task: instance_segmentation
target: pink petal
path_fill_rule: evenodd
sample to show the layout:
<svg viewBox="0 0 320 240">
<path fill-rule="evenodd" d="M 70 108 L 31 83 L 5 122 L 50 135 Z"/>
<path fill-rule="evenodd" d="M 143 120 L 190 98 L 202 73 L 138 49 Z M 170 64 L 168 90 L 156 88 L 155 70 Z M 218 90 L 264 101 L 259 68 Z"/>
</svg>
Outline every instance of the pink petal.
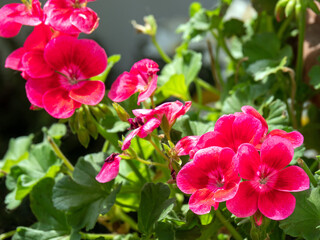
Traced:
<svg viewBox="0 0 320 240">
<path fill-rule="evenodd" d="M 38 25 L 42 23 L 42 11 L 39 0 L 33 0 L 31 9 L 27 8 L 25 4 L 10 4 L 12 8 L 13 12 L 7 17 L 9 17 L 15 22 L 24 25 L 34 26 Z"/>
<path fill-rule="evenodd" d="M 152 60 L 148 59 L 142 59 L 134 64 L 130 70 L 130 74 L 131 73 L 135 75 L 138 75 L 140 79 L 140 81 L 145 82 L 141 85 L 147 85 L 148 83 L 148 77 L 153 75 L 157 73 L 159 71 L 159 67 L 157 63 Z"/>
<path fill-rule="evenodd" d="M 262 162 L 274 169 L 280 170 L 282 169 L 290 163 L 293 157 L 294 151 L 292 144 L 287 140 L 283 138 L 276 136 L 268 138 L 262 144 L 260 153 Z"/>
<path fill-rule="evenodd" d="M 141 126 L 140 128 L 138 128 L 134 130 L 128 134 L 123 142 L 122 148 L 121 148 L 123 151 L 129 148 L 131 143 L 131 141 L 133 138 L 134 137 L 137 135 L 140 130 Z"/>
<path fill-rule="evenodd" d="M 231 199 L 226 202 L 227 209 L 232 213 L 238 217 L 241 218 L 247 217 L 252 215 L 257 211 L 258 207 L 258 199 L 259 195 L 252 186 L 250 182 L 251 181 L 245 181 L 240 183 L 239 188 L 234 198 Z"/>
<path fill-rule="evenodd" d="M 99 19 L 97 15 L 92 9 L 85 7 L 86 8 L 76 9 L 72 12 L 72 13 L 70 17 L 70 21 L 72 25 L 73 25 L 82 32 L 88 34 L 89 34 L 97 28 L 99 24 Z"/>
<path fill-rule="evenodd" d="M 292 214 L 294 210 L 296 201 L 293 195 L 287 192 L 283 192 L 275 190 L 271 190 L 271 191 L 263 193 L 260 194 L 258 202 L 258 207 L 262 214 L 269 218 L 273 220 L 282 220 L 286 218 Z"/>
<path fill-rule="evenodd" d="M 264 129 L 263 132 L 264 132 L 263 135 L 267 134 L 268 130 L 268 125 L 266 121 L 262 116 L 256 109 L 251 106 L 244 106 L 240 109 L 246 114 L 249 114 L 261 121 L 262 125 Z"/>
<path fill-rule="evenodd" d="M 214 200 L 217 202 L 223 202 L 233 198 L 236 194 L 238 190 L 239 186 L 240 179 L 239 177 L 238 183 L 228 183 L 226 189 L 218 189 L 214 194 Z"/>
<path fill-rule="evenodd" d="M 249 144 L 241 144 L 236 155 L 236 158 L 239 163 L 239 171 L 241 178 L 249 180 L 253 180 L 256 176 L 256 174 L 259 169 L 259 167 L 261 163 L 260 156 L 258 152 L 253 145 Z"/>
<path fill-rule="evenodd" d="M 14 51 L 6 58 L 5 65 L 6 68 L 10 68 L 14 70 L 23 71 L 23 67 L 21 61 L 22 57 L 26 52 L 24 47 L 21 47 Z"/>
<path fill-rule="evenodd" d="M 288 133 L 284 131 L 279 129 L 274 129 L 276 130 L 272 130 L 267 136 L 267 137 L 278 136 L 286 139 L 292 143 L 294 149 L 302 145 L 304 140 L 304 139 L 303 135 L 299 132 L 297 131 L 293 131 Z"/>
<path fill-rule="evenodd" d="M 196 145 L 200 137 L 201 136 L 187 136 L 178 141 L 178 142 L 175 146 L 175 148 L 178 154 L 178 156 L 189 155 L 189 153 Z"/>
<path fill-rule="evenodd" d="M 263 135 L 264 131 L 264 130 L 260 121 L 254 117 L 250 115 L 245 114 L 237 117 L 235 119 L 233 123 L 232 129 L 235 149 L 236 149 L 243 143 L 250 143 L 254 145 L 258 144 Z"/>
<path fill-rule="evenodd" d="M 146 100 L 147 99 L 153 94 L 157 87 L 157 75 L 154 75 L 152 79 L 149 84 L 144 87 L 148 87 L 143 91 L 139 93 L 141 94 L 139 94 L 137 104 L 140 105 L 140 103 Z"/>
<path fill-rule="evenodd" d="M 48 77 L 54 74 L 54 70 L 48 65 L 44 59 L 44 54 L 43 50 L 32 50 L 23 55 L 22 59 L 22 63 L 23 67 L 28 75 L 33 78 L 41 78 Z"/>
<path fill-rule="evenodd" d="M 45 78 L 28 78 L 26 84 L 26 93 L 30 103 L 39 107 L 43 107 L 42 98 L 45 93 L 50 90 L 59 87 L 59 84 L 57 80 L 57 76 L 53 74 L 53 76 Z"/>
<path fill-rule="evenodd" d="M 196 192 L 192 194 L 189 200 L 189 206 L 190 210 L 194 212 L 196 214 L 200 215 L 208 213 L 211 211 L 211 207 L 214 206 L 217 208 L 217 204 L 214 200 L 213 198 L 213 194 L 210 190 L 206 189 L 200 189 L 202 190 L 197 190 Z"/>
<path fill-rule="evenodd" d="M 154 131 L 152 130 L 154 130 L 160 126 L 161 122 L 159 119 L 155 118 L 152 118 L 146 122 L 141 128 L 138 134 L 139 137 L 144 138 L 148 135 Z"/>
<path fill-rule="evenodd" d="M 103 98 L 105 93 L 105 86 L 103 82 L 99 81 L 81 81 L 77 84 L 72 86 L 72 88 L 69 94 L 70 98 L 74 100 L 83 104 L 90 105 L 95 105 L 99 103 Z"/>
<path fill-rule="evenodd" d="M 42 24 L 39 25 L 34 27 L 34 28 L 31 34 L 29 35 L 24 43 L 24 49 L 25 47 L 27 52 L 29 50 L 33 50 L 37 49 L 40 50 L 44 50 L 45 47 L 49 41 L 50 41 L 54 34 L 51 28 L 49 26 Z"/>
<path fill-rule="evenodd" d="M 14 22 L 14 20 L 8 16 L 13 13 L 14 13 L 16 6 L 20 5 L 24 5 L 23 4 L 13 3 L 12 4 L 8 4 L 4 6 L 0 9 L 0 36 L 3 37 L 10 38 L 16 36 L 19 32 L 22 26 L 22 24 Z"/>
<path fill-rule="evenodd" d="M 112 162 L 105 162 L 100 171 L 96 177 L 96 180 L 101 183 L 105 183 L 110 181 L 112 180 L 118 175 L 119 171 L 119 166 L 121 158 L 118 156 L 116 156 Z"/>
<path fill-rule="evenodd" d="M 310 181 L 308 176 L 302 168 L 295 166 L 290 166 L 286 168 L 285 168 L 280 171 L 279 171 L 277 180 L 274 186 L 274 189 L 281 191 L 290 192 L 296 192 L 303 191 L 307 189 L 309 189 Z"/>
<path fill-rule="evenodd" d="M 71 117 L 76 109 L 81 107 L 81 103 L 75 101 L 69 97 L 69 92 L 64 89 L 64 88 L 60 87 L 58 88 L 52 89 L 48 91 L 43 95 L 43 99 L 42 99 L 45 110 L 52 116 L 56 118 L 67 118 Z"/>
<path fill-rule="evenodd" d="M 124 72 L 114 81 L 108 94 L 108 96 L 112 101 L 117 102 L 121 102 L 127 99 L 132 95 L 137 92 L 137 88 L 138 78 L 130 73 L 126 72 Z"/>
<path fill-rule="evenodd" d="M 96 43 L 95 41 L 86 39 L 77 39 L 73 37 L 67 36 L 60 36 L 51 40 L 47 45 L 44 52 L 44 57 L 46 61 L 53 69 L 62 73 L 68 76 L 71 74 L 78 80 L 83 80 L 88 79 L 101 73 L 106 69 L 107 65 L 107 56 L 103 48 Z"/>
</svg>

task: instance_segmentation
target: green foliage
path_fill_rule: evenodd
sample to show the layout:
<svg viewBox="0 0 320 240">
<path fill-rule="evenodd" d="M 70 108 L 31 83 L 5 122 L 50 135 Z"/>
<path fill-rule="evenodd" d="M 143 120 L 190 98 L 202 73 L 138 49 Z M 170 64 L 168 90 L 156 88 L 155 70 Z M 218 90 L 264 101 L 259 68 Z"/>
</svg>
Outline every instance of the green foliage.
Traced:
<svg viewBox="0 0 320 240">
<path fill-rule="evenodd" d="M 313 66 L 309 73 L 310 80 L 310 84 L 317 90 L 319 90 L 320 88 L 320 66 L 316 65 L 314 66 Z"/>
<path fill-rule="evenodd" d="M 103 184 L 96 181 L 95 178 L 98 172 L 97 158 L 101 161 L 101 155 L 94 155 L 93 157 L 95 161 L 88 161 L 88 156 L 85 158 L 80 158 L 77 163 L 73 175 L 73 179 L 69 176 L 65 176 L 57 182 L 53 189 L 53 202 L 55 207 L 60 210 L 67 212 L 67 216 L 68 224 L 77 230 L 79 230 L 84 227 L 88 230 L 93 228 L 99 215 L 107 213 L 114 204 L 117 192 L 121 189 L 117 187 L 112 191 L 113 182 Z"/>
<path fill-rule="evenodd" d="M 286 219 L 281 221 L 279 226 L 287 234 L 294 237 L 299 237 L 303 238 L 307 240 L 315 240 L 319 238 L 320 234 L 320 191 L 319 187 L 309 190 L 297 193 L 293 193 L 296 199 L 296 205 L 295 210 L 291 216 Z"/>
<path fill-rule="evenodd" d="M 138 210 L 138 224 L 139 230 L 148 236 L 152 234 L 154 226 L 156 222 L 163 220 L 172 209 L 174 205 L 175 199 L 173 198 L 169 199 L 170 191 L 169 187 L 162 183 L 156 183 L 158 184 L 151 183 L 147 183 L 143 188 L 141 193 L 141 197 L 140 206 Z"/>
</svg>

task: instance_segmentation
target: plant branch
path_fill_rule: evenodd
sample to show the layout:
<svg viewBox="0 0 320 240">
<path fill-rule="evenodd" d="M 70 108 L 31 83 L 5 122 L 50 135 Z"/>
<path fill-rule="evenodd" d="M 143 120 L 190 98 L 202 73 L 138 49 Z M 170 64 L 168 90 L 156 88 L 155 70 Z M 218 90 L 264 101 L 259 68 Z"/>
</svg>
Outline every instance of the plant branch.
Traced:
<svg viewBox="0 0 320 240">
<path fill-rule="evenodd" d="M 209 39 L 207 39 L 207 45 L 210 58 L 211 68 L 211 70 L 214 82 L 217 87 L 218 90 L 221 91 L 224 84 L 222 80 L 223 79 L 220 79 L 217 73 L 216 68 L 216 62 L 213 53 L 212 45 Z"/>
<path fill-rule="evenodd" d="M 161 150 L 154 142 L 150 137 L 149 143 L 150 142 L 158 153 L 159 153 L 169 164 L 170 160 Z M 161 165 L 163 165 L 162 163 Z"/>
<path fill-rule="evenodd" d="M 88 233 L 80 232 L 81 235 L 81 239 L 88 240 L 93 240 L 98 238 L 102 238 L 101 237 L 105 239 L 105 240 L 109 240 L 110 238 L 110 240 L 117 236 L 117 234 L 100 234 Z"/>
<path fill-rule="evenodd" d="M 228 230 L 236 240 L 243 240 L 243 238 L 242 237 L 232 225 L 224 216 L 220 211 L 218 208 L 215 212 L 217 217 L 219 220 Z"/>
<path fill-rule="evenodd" d="M 137 157 L 137 158 L 136 160 L 144 164 L 158 166 L 162 167 L 167 168 L 167 165 L 155 162 L 148 161 L 140 158 L 141 157 Z"/>
<path fill-rule="evenodd" d="M 68 169 L 69 170 L 72 172 L 74 171 L 74 167 L 70 162 L 65 156 L 57 145 L 54 141 L 50 136 L 47 136 L 47 139 L 52 149 L 58 158 L 62 159 L 63 162 Z"/>
<path fill-rule="evenodd" d="M 156 48 L 158 52 L 162 58 L 166 63 L 170 63 L 171 61 L 170 57 L 164 52 L 158 43 L 155 36 L 153 36 L 155 35 L 151 36 L 152 42 Z"/>
<path fill-rule="evenodd" d="M 16 233 L 16 230 L 14 230 L 4 233 L 0 234 L 0 240 L 3 240 L 12 236 Z"/>
<path fill-rule="evenodd" d="M 310 180 L 310 181 L 314 187 L 317 187 L 318 184 L 317 181 L 313 175 L 307 164 L 300 158 L 298 158 L 297 161 L 300 167 L 305 171 L 308 176 Z"/>
</svg>

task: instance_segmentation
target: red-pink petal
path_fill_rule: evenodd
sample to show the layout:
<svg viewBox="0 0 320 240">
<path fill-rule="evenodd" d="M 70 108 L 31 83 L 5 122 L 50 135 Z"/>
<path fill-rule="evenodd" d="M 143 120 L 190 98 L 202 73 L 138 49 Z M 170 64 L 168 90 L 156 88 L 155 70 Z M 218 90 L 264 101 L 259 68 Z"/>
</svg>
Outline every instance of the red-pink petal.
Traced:
<svg viewBox="0 0 320 240">
<path fill-rule="evenodd" d="M 142 138 L 144 138 L 148 135 L 154 131 L 152 130 L 154 130 L 160 126 L 161 122 L 159 119 L 155 118 L 152 118 L 150 119 L 141 127 L 139 133 L 138 131 L 138 136 Z"/>
<path fill-rule="evenodd" d="M 239 186 L 240 179 L 239 177 L 238 183 L 232 182 L 233 183 L 228 183 L 226 189 L 218 189 L 214 194 L 214 200 L 217 202 L 223 202 L 233 198 L 236 194 L 238 190 Z"/>
<path fill-rule="evenodd" d="M 249 114 L 260 120 L 264 129 L 263 131 L 264 133 L 263 135 L 267 134 L 268 130 L 268 125 L 266 121 L 262 116 L 256 109 L 251 106 L 244 106 L 240 109 L 246 114 Z"/>
<path fill-rule="evenodd" d="M 262 123 L 256 118 L 250 115 L 246 114 L 235 117 L 232 128 L 235 149 L 236 149 L 243 143 L 250 143 L 254 145 L 255 145 L 261 141 L 259 140 L 263 137 L 264 130 L 262 127 Z"/>
<path fill-rule="evenodd" d="M 44 52 L 44 57 L 46 61 L 53 69 L 62 73 L 68 76 L 72 73 L 77 80 L 83 80 L 88 79 L 101 73 L 106 69 L 107 65 L 107 56 L 103 48 L 94 41 L 87 39 L 77 39 L 73 37 L 67 36 L 60 36 L 51 40 L 47 45 Z"/>
<path fill-rule="evenodd" d="M 23 68 L 30 77 L 35 78 L 41 78 L 48 77 L 54 74 L 54 70 L 48 65 L 44 59 L 44 54 L 43 50 L 31 50 L 24 54 L 22 58 L 22 62 Z"/>
<path fill-rule="evenodd" d="M 278 172 L 278 175 L 277 180 L 274 186 L 274 189 L 281 191 L 290 192 L 296 192 L 303 191 L 310 188 L 309 187 L 310 181 L 308 176 L 302 168 L 295 166 L 290 166 L 288 167 L 283 169 Z"/>
<path fill-rule="evenodd" d="M 201 136 L 187 136 L 183 138 L 175 145 L 175 148 L 178 153 L 178 156 L 189 155 L 189 153 L 196 145 L 200 137 Z"/>
<path fill-rule="evenodd" d="M 59 84 L 57 80 L 57 76 L 53 74 L 53 76 L 45 78 L 28 78 L 26 84 L 26 93 L 30 103 L 39 107 L 43 107 L 42 98 L 45 93 L 50 90 L 59 87 Z"/>
<path fill-rule="evenodd" d="M 43 104 L 46 111 L 52 116 L 56 118 L 68 118 L 72 116 L 74 112 L 77 108 L 81 107 L 81 103 L 75 101 L 69 97 L 69 92 L 64 89 L 64 88 L 60 87 L 58 88 L 52 89 L 46 92 L 43 96 Z"/>
<path fill-rule="evenodd" d="M 252 186 L 250 182 L 251 181 L 245 181 L 240 183 L 239 188 L 235 196 L 231 199 L 226 202 L 227 209 L 232 213 L 238 217 L 241 218 L 248 217 L 252 215 L 257 211 L 258 207 L 258 199 L 259 195 Z"/>
<path fill-rule="evenodd" d="M 24 5 L 23 4 L 13 3 L 12 4 L 8 4 L 4 6 L 0 9 L 0 36 L 8 38 L 16 36 L 19 32 L 22 26 L 22 24 L 14 22 L 14 20 L 8 16 L 13 13 L 14 13 L 16 6 L 20 5 Z"/>
<path fill-rule="evenodd" d="M 157 63 L 152 60 L 148 59 L 142 59 L 134 64 L 130 70 L 130 73 L 139 76 L 140 81 L 145 82 L 141 85 L 147 85 L 148 81 L 147 82 L 148 77 L 153 75 L 157 73 L 159 71 L 159 67 Z"/>
<path fill-rule="evenodd" d="M 290 163 L 293 157 L 294 151 L 292 144 L 287 140 L 283 138 L 276 136 L 268 138 L 262 144 L 260 153 L 262 162 L 274 169 L 280 170 L 282 169 Z"/>
<path fill-rule="evenodd" d="M 105 183 L 110 181 L 112 180 L 118 175 L 119 171 L 119 166 L 121 158 L 118 156 L 116 156 L 112 162 L 105 162 L 95 179 L 99 182 L 101 183 Z"/>
<path fill-rule="evenodd" d="M 272 130 L 267 136 L 267 137 L 278 136 L 286 139 L 291 142 L 291 143 L 293 146 L 293 148 L 296 148 L 302 145 L 304 140 L 304 139 L 303 135 L 299 132 L 297 131 L 293 131 L 288 133 L 284 131 L 279 129 L 274 129 L 276 130 Z"/>
<path fill-rule="evenodd" d="M 131 143 L 131 141 L 133 138 L 134 137 L 137 135 L 140 130 L 140 128 L 138 128 L 134 130 L 128 134 L 123 142 L 122 148 L 121 148 L 123 151 L 129 148 Z"/>
<path fill-rule="evenodd" d="M 192 211 L 196 214 L 200 215 L 208 213 L 211 211 L 211 207 L 214 206 L 217 208 L 217 203 L 214 201 L 212 192 L 206 189 L 200 189 L 202 190 L 197 190 L 196 192 L 192 194 L 189 200 L 189 207 L 191 211 Z"/>
<path fill-rule="evenodd" d="M 105 93 L 105 86 L 103 82 L 99 81 L 81 81 L 77 84 L 72 86 L 72 88 L 69 94 L 70 98 L 74 100 L 83 104 L 90 105 L 95 105 L 99 103 L 103 98 Z"/>
<path fill-rule="evenodd" d="M 153 94 L 157 87 L 157 75 L 155 75 L 151 80 L 145 87 L 147 87 L 146 89 L 139 94 L 137 104 L 140 105 L 140 103 L 146 100 Z"/>
<path fill-rule="evenodd" d="M 259 167 L 261 163 L 260 156 L 258 152 L 253 145 L 249 144 L 241 144 L 236 155 L 236 158 L 239 164 L 239 171 L 241 178 L 249 180 L 253 180 L 256 176 L 256 174 L 259 169 Z"/>
<path fill-rule="evenodd" d="M 294 210 L 296 201 L 294 197 L 291 193 L 274 190 L 271 190 L 271 191 L 259 194 L 258 207 L 262 214 L 269 218 L 273 220 L 282 220 L 286 218 L 292 214 Z"/>
<path fill-rule="evenodd" d="M 6 58 L 5 65 L 6 68 L 10 68 L 14 70 L 23 71 L 23 67 L 21 61 L 21 60 L 23 56 L 26 52 L 24 47 L 20 47 L 22 48 L 19 48 L 14 51 Z"/>
<path fill-rule="evenodd" d="M 97 15 L 92 9 L 85 7 L 86 8 L 75 9 L 72 13 L 70 17 L 70 20 L 71 24 L 84 33 L 89 34 L 97 28 L 99 24 L 99 19 Z"/>
<path fill-rule="evenodd" d="M 108 94 L 108 96 L 112 101 L 117 102 L 121 102 L 127 99 L 132 95 L 137 92 L 137 88 L 138 78 L 130 73 L 126 72 L 124 72 L 114 81 Z"/>
<path fill-rule="evenodd" d="M 42 23 L 42 11 L 39 0 L 33 0 L 31 9 L 30 9 L 24 4 L 9 4 L 13 6 L 12 7 L 13 12 L 8 16 L 11 19 L 15 22 L 24 25 L 34 26 L 38 25 Z"/>
</svg>

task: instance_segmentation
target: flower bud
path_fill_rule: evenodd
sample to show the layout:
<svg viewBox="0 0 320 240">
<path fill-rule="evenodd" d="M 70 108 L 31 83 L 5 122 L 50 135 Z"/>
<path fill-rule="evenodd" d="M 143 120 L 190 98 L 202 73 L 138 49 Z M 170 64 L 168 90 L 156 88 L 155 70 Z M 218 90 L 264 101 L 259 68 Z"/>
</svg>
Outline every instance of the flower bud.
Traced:
<svg viewBox="0 0 320 240">
<path fill-rule="evenodd" d="M 136 24 L 138 23 L 134 20 L 131 22 L 133 26 L 139 33 L 143 33 L 144 34 L 149 35 L 152 37 L 154 37 L 156 35 L 157 29 L 157 24 L 155 19 L 153 15 L 147 15 L 149 16 L 145 16 L 144 19 L 145 25 Z"/>
<path fill-rule="evenodd" d="M 96 106 L 92 106 L 91 108 L 90 106 L 90 110 L 91 112 L 97 120 L 98 120 L 105 117 L 105 114 L 101 110 L 100 108 Z"/>
<path fill-rule="evenodd" d="M 114 109 L 116 110 L 117 114 L 121 121 L 126 122 L 128 122 L 128 120 L 130 117 L 130 116 L 122 106 L 117 103 L 114 103 L 112 104 Z"/>
<path fill-rule="evenodd" d="M 290 0 L 287 4 L 285 8 L 285 16 L 288 17 L 291 15 L 296 8 L 296 0 Z M 297 11 L 296 9 L 296 13 L 297 15 Z M 298 13 L 299 15 L 299 12 Z"/>
<path fill-rule="evenodd" d="M 80 143 L 86 148 L 87 148 L 90 141 L 90 138 L 88 130 L 84 128 L 80 128 L 77 132 L 77 136 Z"/>
</svg>

